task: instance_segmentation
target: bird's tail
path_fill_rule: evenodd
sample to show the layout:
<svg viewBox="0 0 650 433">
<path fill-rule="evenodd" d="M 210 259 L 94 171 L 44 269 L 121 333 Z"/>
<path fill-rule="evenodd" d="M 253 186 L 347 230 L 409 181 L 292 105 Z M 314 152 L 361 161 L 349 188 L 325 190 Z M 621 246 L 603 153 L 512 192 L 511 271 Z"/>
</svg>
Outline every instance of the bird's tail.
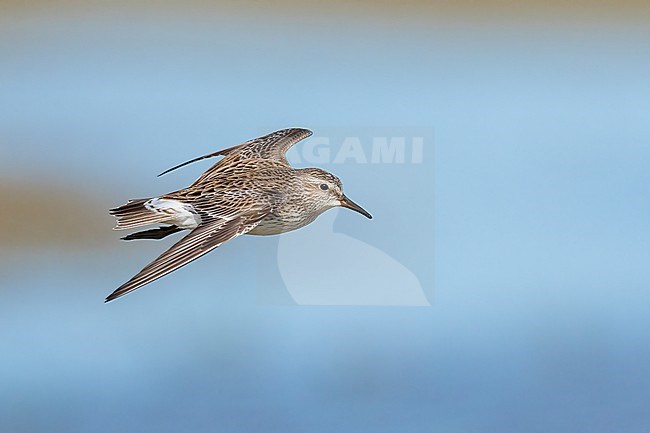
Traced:
<svg viewBox="0 0 650 433">
<path fill-rule="evenodd" d="M 168 214 L 153 211 L 146 206 L 150 199 L 134 199 L 128 201 L 126 204 L 109 210 L 109 213 L 115 217 L 117 221 L 117 224 L 114 230 L 125 230 L 162 222 L 169 218 Z"/>
</svg>

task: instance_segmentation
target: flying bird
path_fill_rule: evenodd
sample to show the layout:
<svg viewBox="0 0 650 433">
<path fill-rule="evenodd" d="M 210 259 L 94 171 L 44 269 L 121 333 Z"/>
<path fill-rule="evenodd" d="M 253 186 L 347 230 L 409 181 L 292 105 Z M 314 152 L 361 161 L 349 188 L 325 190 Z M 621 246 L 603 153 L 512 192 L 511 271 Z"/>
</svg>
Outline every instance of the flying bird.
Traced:
<svg viewBox="0 0 650 433">
<path fill-rule="evenodd" d="M 199 160 L 220 156 L 224 157 L 207 170 L 189 187 L 157 197 L 130 200 L 125 204 L 109 211 L 117 220 L 116 230 L 126 230 L 152 225 L 160 226 L 127 235 L 123 240 L 160 239 L 178 232 L 190 230 L 185 236 L 106 298 L 106 302 L 116 299 L 174 271 L 240 235 L 275 235 L 298 229 L 312 222 L 324 211 L 339 206 L 349 208 L 371 219 L 371 215 L 343 193 L 341 181 L 331 173 L 318 168 L 294 169 L 284 155 L 291 146 L 312 135 L 310 129 L 292 128 L 277 131 L 232 147 L 193 159 L 163 172 L 159 176 Z"/>
</svg>

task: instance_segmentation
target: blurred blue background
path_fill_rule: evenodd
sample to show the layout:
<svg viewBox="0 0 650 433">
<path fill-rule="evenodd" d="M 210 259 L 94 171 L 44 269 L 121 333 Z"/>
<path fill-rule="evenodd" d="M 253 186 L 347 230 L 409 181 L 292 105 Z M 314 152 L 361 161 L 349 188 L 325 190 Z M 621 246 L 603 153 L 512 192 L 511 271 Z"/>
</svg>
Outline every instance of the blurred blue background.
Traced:
<svg viewBox="0 0 650 433">
<path fill-rule="evenodd" d="M 650 80 L 648 6 L 642 3 L 526 6 L 504 3 L 443 5 L 415 2 L 402 5 L 336 2 L 310 7 L 289 1 L 272 6 L 258 3 L 80 3 L 70 2 L 0 3 L 0 182 L 0 432 L 207 431 L 244 432 L 550 432 L 646 432 L 650 426 L 649 236 Z M 373 222 L 347 212 L 338 213 L 335 229 L 382 249 L 409 267 L 424 287 L 432 307 L 308 307 L 262 300 L 284 291 L 277 273 L 276 238 L 243 237 L 178 272 L 106 306 L 102 299 L 170 243 L 121 243 L 106 210 L 131 198 L 160 194 L 188 185 L 208 164 L 198 164 L 158 179 L 155 174 L 184 160 L 287 126 L 306 126 L 322 136 L 334 136 L 344 130 L 431 129 L 420 165 L 324 164 L 342 178 L 350 195 L 375 215 Z M 357 272 L 350 263 L 350 284 L 377 285 L 377 275 Z"/>
</svg>

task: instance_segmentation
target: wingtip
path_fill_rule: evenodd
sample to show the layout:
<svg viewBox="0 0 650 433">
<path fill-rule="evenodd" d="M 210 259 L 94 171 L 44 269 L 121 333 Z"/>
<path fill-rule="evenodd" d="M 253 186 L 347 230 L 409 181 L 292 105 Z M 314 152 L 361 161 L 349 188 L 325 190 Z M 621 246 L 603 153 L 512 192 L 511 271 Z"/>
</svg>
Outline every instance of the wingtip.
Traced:
<svg viewBox="0 0 650 433">
<path fill-rule="evenodd" d="M 123 294 L 119 294 L 117 295 L 111 294 L 105 298 L 104 303 L 108 303 L 115 300 L 120 297 L 124 295 Z"/>
<path fill-rule="evenodd" d="M 126 292 L 120 292 L 120 290 L 119 288 L 117 289 L 106 297 L 104 301 L 104 303 L 107 303 L 112 301 L 126 294 Z"/>
<path fill-rule="evenodd" d="M 158 178 L 163 176 L 171 172 L 188 164 L 192 162 L 193 161 L 189 161 L 182 164 L 180 164 L 165 170 L 157 175 L 156 177 Z"/>
<path fill-rule="evenodd" d="M 281 129 L 271 132 L 264 137 L 272 136 L 277 134 L 290 135 L 299 135 L 299 141 L 313 135 L 313 131 L 307 128 L 294 126 L 295 127 L 289 127 Z"/>
<path fill-rule="evenodd" d="M 287 129 L 302 133 L 304 136 L 304 138 L 306 138 L 312 135 L 313 135 L 313 131 L 307 128 L 301 127 L 292 127 L 294 128 L 289 128 Z"/>
</svg>

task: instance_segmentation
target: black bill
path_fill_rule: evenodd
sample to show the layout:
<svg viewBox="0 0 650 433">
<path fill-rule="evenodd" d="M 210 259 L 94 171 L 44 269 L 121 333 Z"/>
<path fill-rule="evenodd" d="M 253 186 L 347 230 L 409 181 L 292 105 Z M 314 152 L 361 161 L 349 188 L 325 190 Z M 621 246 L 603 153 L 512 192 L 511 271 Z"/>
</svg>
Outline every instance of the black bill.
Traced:
<svg viewBox="0 0 650 433">
<path fill-rule="evenodd" d="M 370 219 L 372 219 L 372 215 L 365 210 L 359 205 L 357 204 L 346 196 L 344 195 L 342 199 L 340 201 L 341 206 L 348 208 L 357 212 L 361 214 Z"/>
</svg>

